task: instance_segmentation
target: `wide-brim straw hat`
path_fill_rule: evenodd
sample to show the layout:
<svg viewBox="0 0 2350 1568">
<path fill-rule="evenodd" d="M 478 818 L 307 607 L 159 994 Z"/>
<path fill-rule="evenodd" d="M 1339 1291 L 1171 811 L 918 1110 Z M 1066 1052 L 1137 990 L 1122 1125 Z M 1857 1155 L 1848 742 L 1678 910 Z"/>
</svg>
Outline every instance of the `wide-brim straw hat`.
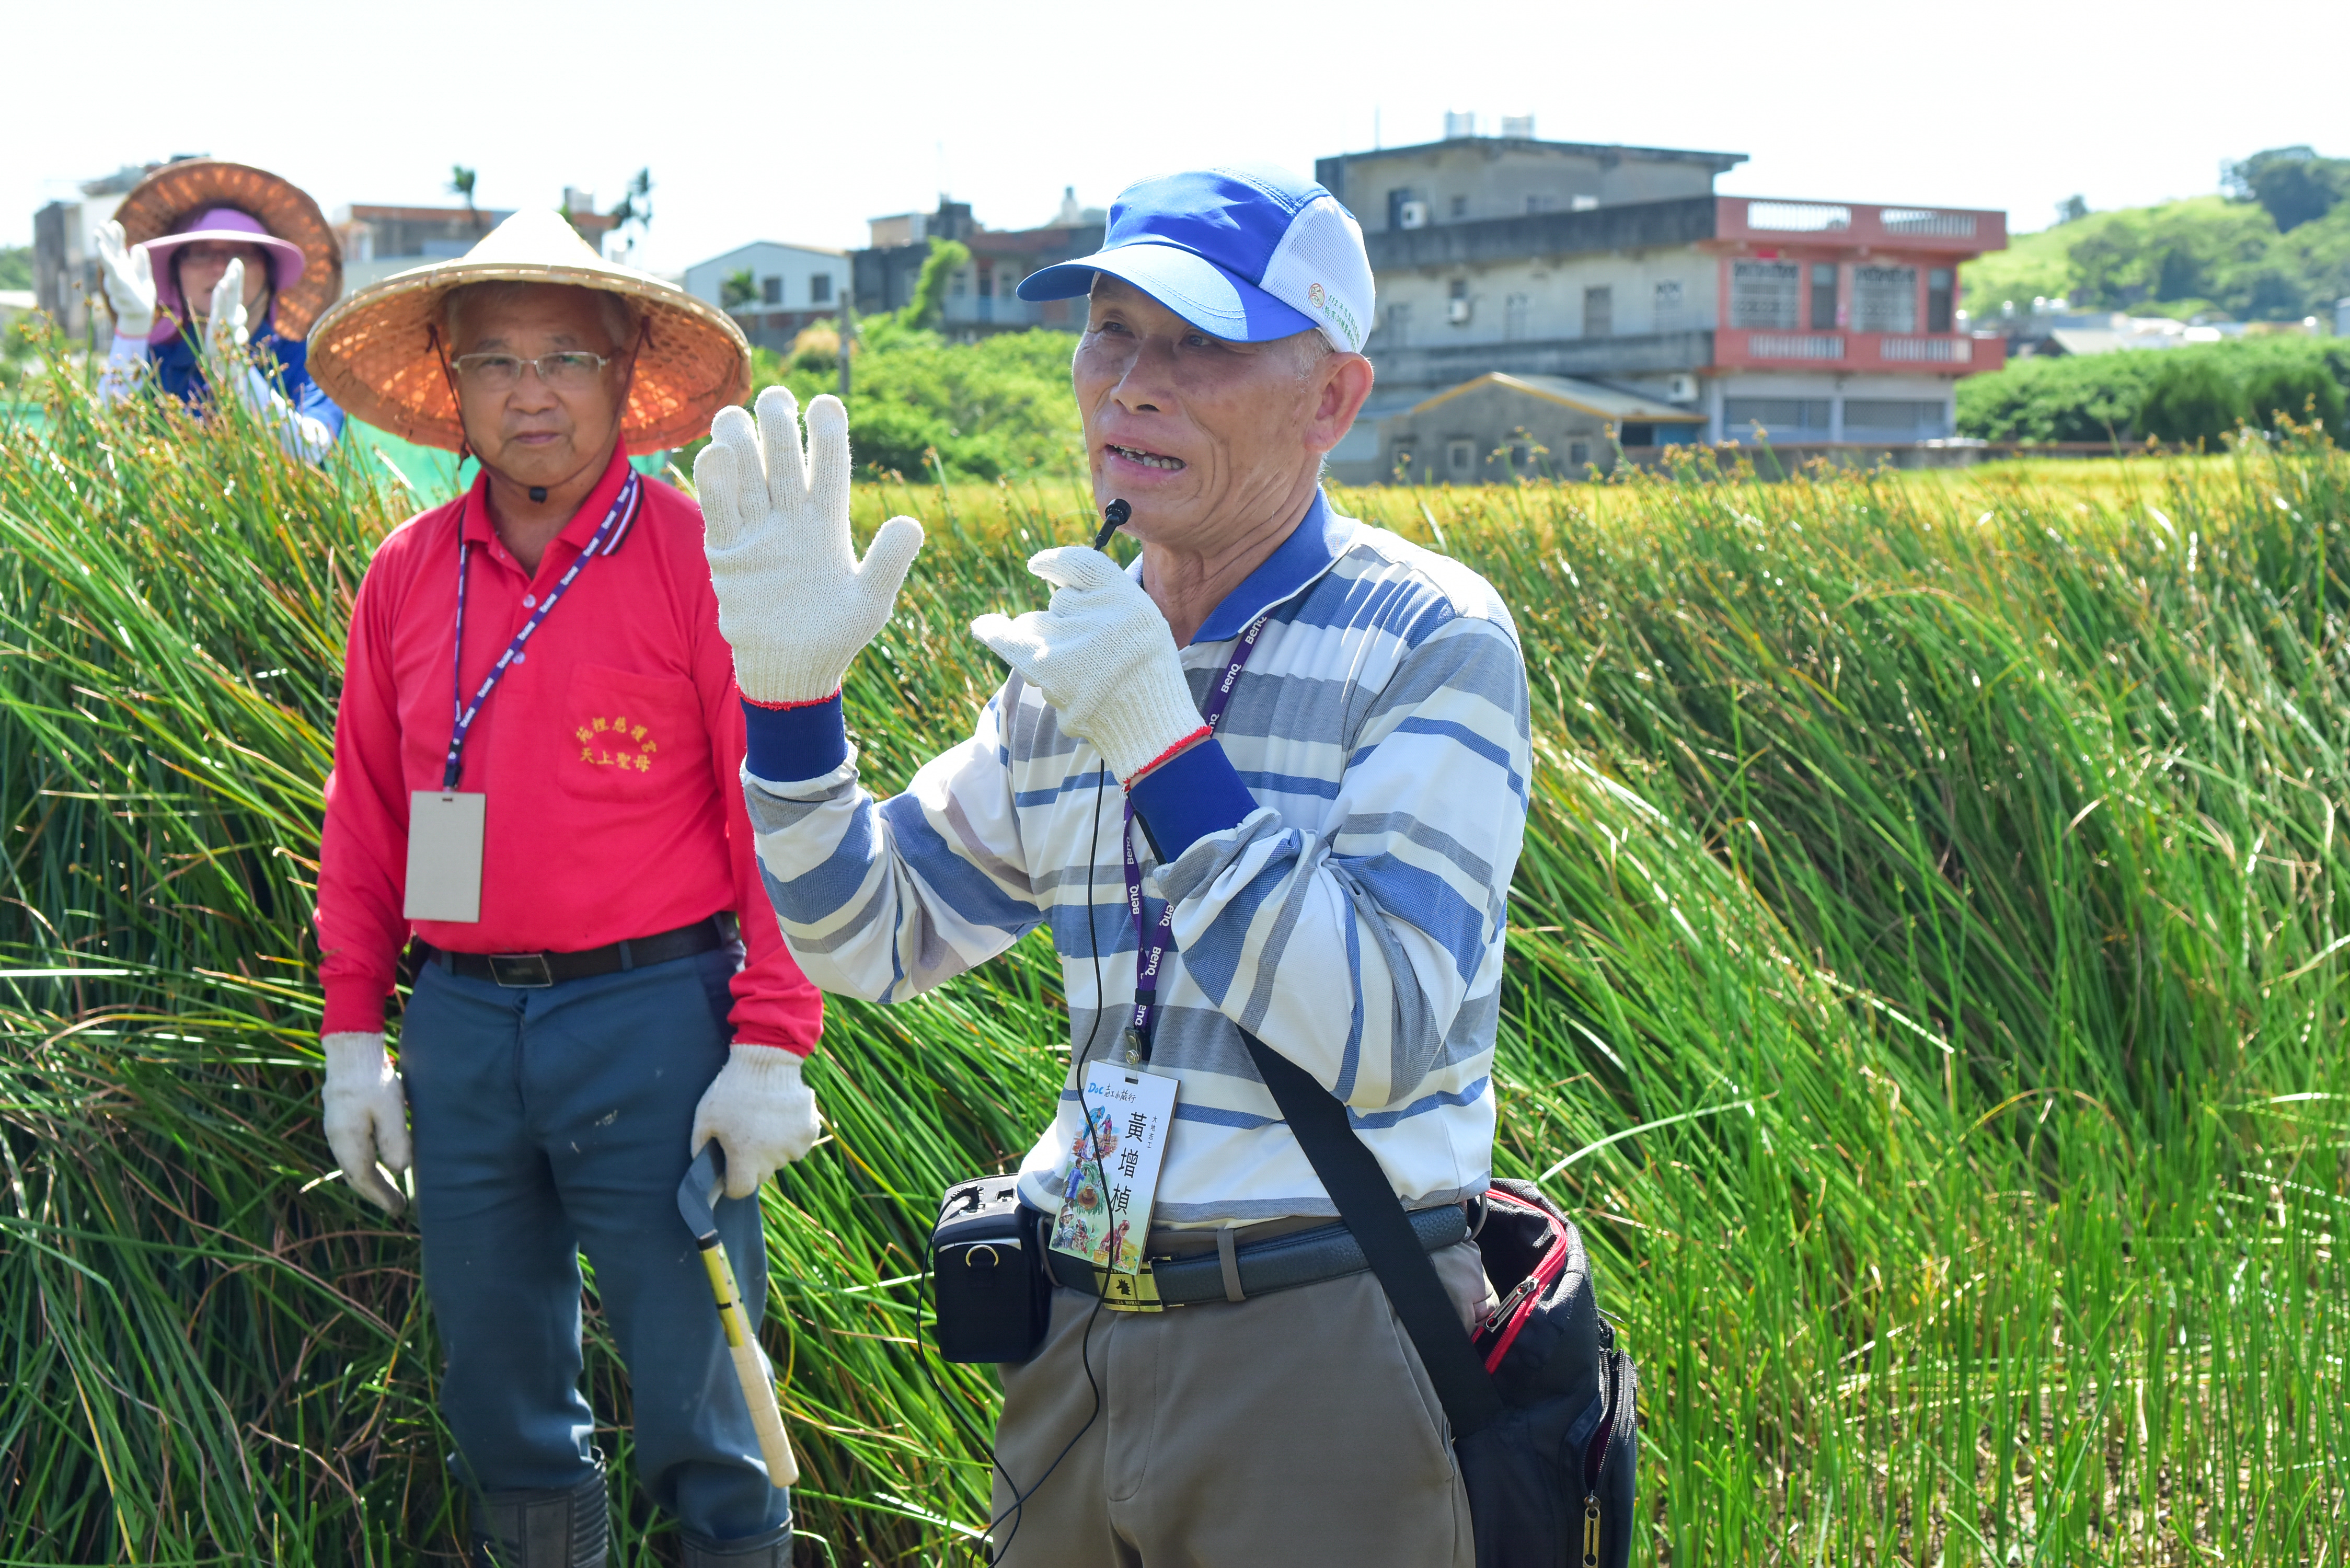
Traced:
<svg viewBox="0 0 2350 1568">
<path fill-rule="evenodd" d="M 447 369 L 443 300 L 451 290 L 476 283 L 501 282 L 566 285 L 617 293 L 629 301 L 644 324 L 633 344 L 617 346 L 622 357 L 637 356 L 621 441 L 631 453 L 676 448 L 706 435 L 717 410 L 746 399 L 750 387 L 750 348 L 739 327 L 723 311 L 657 277 L 607 261 L 555 211 L 516 211 L 463 256 L 400 272 L 357 293 L 330 310 L 312 329 L 307 363 L 313 380 L 349 415 L 421 445 L 460 451 L 465 441 Z"/>
<path fill-rule="evenodd" d="M 300 252 L 300 265 L 286 269 L 294 275 L 274 283 L 273 327 L 284 337 L 301 339 L 342 291 L 342 257 L 339 244 L 316 202 L 303 190 L 267 171 L 222 160 L 192 159 L 168 164 L 148 175 L 126 196 L 113 216 L 124 226 L 126 244 L 151 244 L 174 236 L 193 220 L 222 208 L 250 216 L 266 234 Z M 156 333 L 166 338 L 180 328 L 165 313 L 179 314 L 166 265 L 157 266 L 160 306 Z M 254 235 L 224 234 L 220 237 L 255 243 Z"/>
</svg>

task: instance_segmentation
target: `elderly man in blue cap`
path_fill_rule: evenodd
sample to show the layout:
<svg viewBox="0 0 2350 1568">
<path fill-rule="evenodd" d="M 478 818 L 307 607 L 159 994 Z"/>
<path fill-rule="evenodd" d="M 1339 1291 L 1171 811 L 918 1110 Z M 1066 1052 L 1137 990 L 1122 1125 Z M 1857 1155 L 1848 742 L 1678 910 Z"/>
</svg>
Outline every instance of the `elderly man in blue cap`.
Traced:
<svg viewBox="0 0 2350 1568">
<path fill-rule="evenodd" d="M 1072 369 L 1097 499 L 1141 546 L 1131 568 L 1086 545 L 1046 549 L 1029 565 L 1054 590 L 1048 609 L 973 623 L 1012 670 L 972 729 L 887 802 L 863 789 L 840 717 L 841 675 L 887 618 L 920 535 L 910 519 L 887 523 L 861 566 L 849 545 L 846 415 L 829 397 L 810 405 L 806 459 L 789 393 L 764 393 L 758 419 L 723 410 L 697 470 L 713 576 L 749 717 L 745 787 L 769 888 L 795 956 L 820 987 L 889 1003 L 942 982 L 1048 925 L 1063 961 L 1073 1066 L 1057 1111 L 1018 1174 L 1021 1199 L 1053 1219 L 1051 1324 L 1031 1358 L 1003 1368 L 993 1561 L 1042 1564 L 1471 1564 L 1471 1524 L 1442 1408 L 1412 1345 L 1251 1055 L 1267 1048 L 1337 1097 L 1421 1236 L 1466 1330 L 1491 1293 L 1460 1209 L 1489 1183 L 1494 1104 L 1491 1080 L 1509 881 L 1523 833 L 1531 763 L 1526 681 L 1511 615 L 1471 569 L 1333 510 L 1319 475 L 1371 389 L 1372 278 L 1357 225 L 1326 190 L 1277 170 L 1248 166 L 1155 178 L 1121 194 L 1101 253 L 1027 277 L 1023 298 L 1090 297 Z M 1212 1258 L 1213 1292 L 1151 1303 L 1119 1250 L 1149 1259 Z M 1116 1076 L 1163 1112 L 1164 1138 L 1120 1108 L 1117 1155 L 1094 1096 Z M 1111 1186 L 1131 1199 L 1121 1228 L 1096 1211 Z M 1155 1193 L 1131 1168 L 1159 1158 Z"/>
</svg>

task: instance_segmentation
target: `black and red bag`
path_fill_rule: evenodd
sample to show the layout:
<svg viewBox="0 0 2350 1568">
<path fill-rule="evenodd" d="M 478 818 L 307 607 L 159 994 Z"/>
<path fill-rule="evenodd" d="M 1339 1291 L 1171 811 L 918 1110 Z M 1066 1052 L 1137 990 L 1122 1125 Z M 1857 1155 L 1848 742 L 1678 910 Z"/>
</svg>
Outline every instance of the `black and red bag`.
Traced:
<svg viewBox="0 0 2350 1568">
<path fill-rule="evenodd" d="M 1478 1568 L 1627 1568 L 1635 1534 L 1638 1372 L 1596 1304 L 1587 1256 L 1574 1224 L 1532 1184 L 1497 1180 L 1481 1200 L 1483 1211 L 1471 1228 L 1499 1301 L 1470 1335 L 1374 1155 L 1354 1134 L 1340 1103 L 1302 1070 L 1244 1033 L 1243 1037 L 1264 1082 L 1342 1218 L 1356 1237 L 1415 1347 L 1448 1417 L 1472 1515 Z"/>
</svg>

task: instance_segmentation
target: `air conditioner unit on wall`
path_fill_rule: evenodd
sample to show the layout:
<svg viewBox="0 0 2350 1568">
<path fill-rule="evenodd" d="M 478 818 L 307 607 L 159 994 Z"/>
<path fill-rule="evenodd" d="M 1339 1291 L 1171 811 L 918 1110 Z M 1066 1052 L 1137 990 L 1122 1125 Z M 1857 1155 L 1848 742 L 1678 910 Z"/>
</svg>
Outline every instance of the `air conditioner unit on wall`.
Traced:
<svg viewBox="0 0 2350 1568">
<path fill-rule="evenodd" d="M 1465 297 L 1455 297 L 1449 301 L 1448 320 L 1453 324 L 1466 324 L 1471 318 L 1471 301 Z"/>
<path fill-rule="evenodd" d="M 1696 401 L 1699 396 L 1698 378 L 1690 374 L 1681 373 L 1669 376 L 1666 381 L 1665 400 L 1675 403 L 1688 403 Z"/>
<path fill-rule="evenodd" d="M 1409 231 L 1426 227 L 1428 217 L 1428 204 L 1423 201 L 1408 201 L 1399 204 L 1399 219 L 1401 227 Z"/>
</svg>

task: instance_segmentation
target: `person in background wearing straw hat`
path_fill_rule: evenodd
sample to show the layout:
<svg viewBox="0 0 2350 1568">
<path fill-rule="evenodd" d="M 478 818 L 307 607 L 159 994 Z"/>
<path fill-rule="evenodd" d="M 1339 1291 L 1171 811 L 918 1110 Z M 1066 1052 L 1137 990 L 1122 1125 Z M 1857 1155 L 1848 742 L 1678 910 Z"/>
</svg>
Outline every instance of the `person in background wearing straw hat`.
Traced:
<svg viewBox="0 0 2350 1568">
<path fill-rule="evenodd" d="M 99 392 L 109 399 L 124 399 L 147 374 L 166 394 L 198 405 L 209 398 L 213 380 L 224 379 L 275 428 L 289 450 L 316 462 L 340 433 L 344 415 L 309 377 L 303 333 L 340 291 L 340 252 L 332 232 L 307 194 L 267 171 L 217 160 L 186 160 L 158 170 L 135 187 L 98 236 L 104 287 L 115 332 Z"/>
<path fill-rule="evenodd" d="M 324 984 L 325 1130 L 349 1183 L 390 1211 L 402 1205 L 390 1175 L 412 1166 L 426 1290 L 448 1358 L 442 1396 L 485 1561 L 509 1568 L 589 1568 L 607 1560 L 608 1501 L 581 1375 L 581 1251 L 593 1262 L 598 1301 L 633 1382 L 634 1457 L 648 1494 L 680 1519 L 688 1568 L 780 1568 L 790 1561 L 789 1494 L 769 1480 L 677 1189 L 692 1153 L 714 1138 L 726 1159 L 719 1225 L 754 1324 L 766 1299 L 759 1185 L 814 1145 L 820 1124 L 800 1069 L 821 1033 L 821 1000 L 787 952 L 763 890 L 738 782 L 745 733 L 691 499 L 631 468 L 629 452 L 680 445 L 748 387 L 748 345 L 726 316 L 657 279 L 603 261 L 554 212 L 521 211 L 462 257 L 399 274 L 342 302 L 314 329 L 310 362 L 321 385 L 354 415 L 417 442 L 473 453 L 482 469 L 463 496 L 410 519 L 379 547 L 356 597 L 327 804 L 317 915 Z M 403 945 L 415 976 L 393 1066 L 382 1024 Z"/>
</svg>

